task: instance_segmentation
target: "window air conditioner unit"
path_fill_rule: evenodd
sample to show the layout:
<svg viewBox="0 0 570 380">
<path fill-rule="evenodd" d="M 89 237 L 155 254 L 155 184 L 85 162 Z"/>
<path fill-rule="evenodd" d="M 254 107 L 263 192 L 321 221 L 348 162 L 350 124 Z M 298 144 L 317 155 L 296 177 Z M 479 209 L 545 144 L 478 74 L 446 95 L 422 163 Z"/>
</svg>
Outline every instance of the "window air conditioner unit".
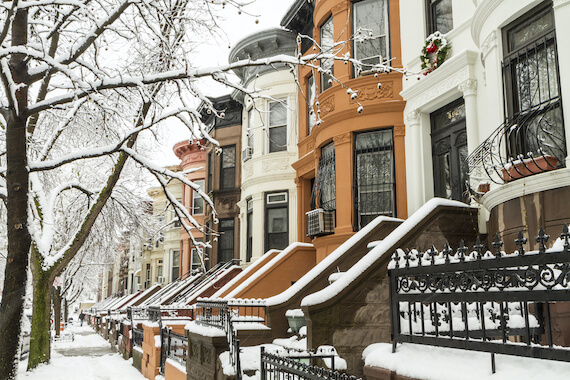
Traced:
<svg viewBox="0 0 570 380">
<path fill-rule="evenodd" d="M 253 147 L 252 147 L 249 146 L 244 149 L 243 148 L 242 157 L 242 162 L 245 162 L 252 158 L 253 151 Z"/>
<path fill-rule="evenodd" d="M 308 221 L 308 236 L 314 237 L 332 234 L 334 233 L 335 223 L 335 211 L 326 211 L 320 208 L 318 209 L 312 210 L 306 213 Z"/>
<path fill-rule="evenodd" d="M 158 278 L 157 282 L 160 284 L 164 284 L 165 280 L 163 276 L 158 276 Z"/>
</svg>

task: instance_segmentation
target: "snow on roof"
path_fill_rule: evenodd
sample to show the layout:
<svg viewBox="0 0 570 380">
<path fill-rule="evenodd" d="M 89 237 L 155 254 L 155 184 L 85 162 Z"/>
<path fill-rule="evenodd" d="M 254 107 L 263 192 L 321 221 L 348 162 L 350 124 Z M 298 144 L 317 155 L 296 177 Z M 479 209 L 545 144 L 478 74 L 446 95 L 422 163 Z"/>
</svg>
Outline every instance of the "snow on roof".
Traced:
<svg viewBox="0 0 570 380">
<path fill-rule="evenodd" d="M 144 291 L 140 292 L 128 302 L 123 305 L 120 309 L 121 310 L 125 310 L 130 306 L 131 306 L 147 294 L 153 292 L 155 288 L 160 287 L 160 285 L 156 284 L 149 288 Z"/>
<path fill-rule="evenodd" d="M 277 265 L 287 256 L 298 247 L 314 248 L 313 244 L 308 243 L 294 242 L 282 251 L 251 276 L 224 297 L 225 298 L 232 298 L 236 297 L 239 293 L 251 285 L 255 281 L 263 275 L 267 273 L 271 269 Z"/>
<path fill-rule="evenodd" d="M 311 306 L 323 303 L 333 298 L 349 285 L 386 253 L 390 249 L 409 232 L 439 206 L 468 207 L 476 209 L 461 202 L 438 198 L 433 198 L 427 202 L 411 216 L 400 225 L 374 248 L 363 257 L 337 280 L 325 288 L 307 296 L 301 301 L 301 306 Z M 347 242 L 359 235 L 357 234 L 347 241 Z M 296 284 L 290 288 L 291 290 Z"/>
<path fill-rule="evenodd" d="M 276 249 L 272 249 L 267 251 L 264 255 L 248 266 L 247 268 L 232 279 L 225 285 L 216 292 L 209 298 L 219 298 L 229 289 L 236 283 L 247 276 L 258 267 L 264 263 L 265 263 L 264 256 L 269 255 L 273 252 L 280 252 Z"/>
<path fill-rule="evenodd" d="M 305 287 L 308 284 L 327 270 L 350 248 L 380 224 L 385 221 L 403 221 L 400 219 L 382 216 L 379 216 L 372 221 L 367 225 L 342 244 L 328 256 L 315 266 L 285 291 L 277 295 L 267 299 L 267 306 L 274 306 L 286 302 Z"/>
<path fill-rule="evenodd" d="M 396 352 L 392 354 L 392 345 L 388 343 L 376 343 L 366 348 L 363 353 L 364 365 L 384 368 L 395 372 L 399 375 L 411 378 L 419 378 L 427 380 L 453 380 L 457 379 L 468 380 L 504 380 L 517 379 L 560 378 L 561 374 L 570 373 L 570 363 L 557 361 L 512 356 L 508 355 L 496 355 L 496 373 L 492 375 L 490 353 L 406 343 L 399 345 Z"/>
</svg>

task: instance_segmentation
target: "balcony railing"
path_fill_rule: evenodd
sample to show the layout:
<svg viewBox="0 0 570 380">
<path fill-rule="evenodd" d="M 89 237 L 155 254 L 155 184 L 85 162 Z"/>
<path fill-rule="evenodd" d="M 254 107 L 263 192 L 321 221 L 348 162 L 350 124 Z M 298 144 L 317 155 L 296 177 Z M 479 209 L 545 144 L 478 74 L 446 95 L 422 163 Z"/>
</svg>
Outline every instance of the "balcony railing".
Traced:
<svg viewBox="0 0 570 380">
<path fill-rule="evenodd" d="M 553 323 L 561 316 L 550 310 L 570 300 L 570 234 L 566 225 L 560 235 L 562 243 L 559 247 L 547 250 L 546 245 L 549 236 L 541 229 L 536 239 L 540 250 L 526 253 L 523 247 L 526 241 L 521 232 L 515 242 L 519 250 L 508 255 L 501 251 L 502 243 L 496 235 L 493 245 L 493 252 L 488 251 L 477 241 L 472 251 L 462 245 L 454 252 L 447 244 L 440 253 L 433 247 L 426 252 L 397 250 L 389 267 L 392 334 L 394 352 L 398 343 L 406 342 L 487 352 L 491 353 L 492 367 L 494 373 L 494 353 L 564 361 L 570 361 L 570 351 L 553 340 Z"/>
<path fill-rule="evenodd" d="M 498 128 L 478 147 L 467 157 L 469 169 L 470 187 L 473 194 L 480 193 L 479 184 L 491 181 L 497 184 L 502 184 L 526 176 L 551 170 L 565 166 L 566 144 L 560 109 L 560 99 L 556 98 L 547 102 L 537 105 L 526 111 L 509 118 Z"/>
</svg>

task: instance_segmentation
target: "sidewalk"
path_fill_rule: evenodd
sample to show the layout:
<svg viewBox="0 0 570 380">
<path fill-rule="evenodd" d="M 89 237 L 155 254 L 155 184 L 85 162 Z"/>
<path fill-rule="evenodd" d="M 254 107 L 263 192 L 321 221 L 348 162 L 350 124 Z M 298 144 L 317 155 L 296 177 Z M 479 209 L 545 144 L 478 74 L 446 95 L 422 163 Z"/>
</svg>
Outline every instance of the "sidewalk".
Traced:
<svg viewBox="0 0 570 380">
<path fill-rule="evenodd" d="M 88 325 L 80 326 L 77 323 L 64 331 L 74 334 L 74 341 L 52 342 L 51 362 L 47 365 L 42 365 L 31 372 L 26 372 L 27 360 L 20 362 L 18 379 L 51 380 L 113 380 L 117 379 L 124 380 L 145 380 L 142 375 L 132 364 L 132 360 L 125 360 L 110 348 L 110 343 L 97 334 Z"/>
</svg>

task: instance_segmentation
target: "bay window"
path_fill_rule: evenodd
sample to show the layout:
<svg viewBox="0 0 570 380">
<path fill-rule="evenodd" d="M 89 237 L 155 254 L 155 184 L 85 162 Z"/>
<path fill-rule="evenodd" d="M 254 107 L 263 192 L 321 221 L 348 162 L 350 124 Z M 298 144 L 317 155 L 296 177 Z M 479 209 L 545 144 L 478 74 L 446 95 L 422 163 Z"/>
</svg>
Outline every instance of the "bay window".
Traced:
<svg viewBox="0 0 570 380">
<path fill-rule="evenodd" d="M 321 53 L 326 54 L 334 54 L 334 33 L 333 20 L 331 16 L 329 19 L 322 24 L 320 31 L 320 41 Z M 324 70 L 321 74 L 321 92 L 333 86 L 332 85 L 332 77 L 334 74 L 334 59 L 321 59 L 320 67 Z"/>
<path fill-rule="evenodd" d="M 235 144 L 231 146 L 227 146 L 222 148 L 221 160 L 220 183 L 220 190 L 229 189 L 235 188 L 236 154 L 236 149 Z"/>
<path fill-rule="evenodd" d="M 265 251 L 272 249 L 283 249 L 287 247 L 289 243 L 288 228 L 288 194 L 285 190 L 284 192 L 272 193 L 265 193 Z"/>
<path fill-rule="evenodd" d="M 268 135 L 269 143 L 268 141 L 269 153 L 283 151 L 287 150 L 287 109 L 286 102 L 281 101 L 269 102 L 269 118 Z"/>
<path fill-rule="evenodd" d="M 192 210 L 194 215 L 200 214 L 204 214 L 204 199 L 201 197 L 197 191 L 193 190 L 192 195 Z M 202 191 L 204 190 L 204 186 L 205 182 L 204 180 L 197 180 L 193 182 L 199 186 Z"/>
<path fill-rule="evenodd" d="M 390 53 L 389 44 L 389 31 L 388 0 L 363 0 L 352 3 L 352 10 L 353 20 L 352 20 L 354 39 L 353 48 L 353 54 L 354 58 L 363 64 L 360 66 L 355 66 L 355 76 L 359 76 L 363 74 L 369 73 L 372 66 L 381 63 L 383 59 L 389 58 Z"/>
</svg>

